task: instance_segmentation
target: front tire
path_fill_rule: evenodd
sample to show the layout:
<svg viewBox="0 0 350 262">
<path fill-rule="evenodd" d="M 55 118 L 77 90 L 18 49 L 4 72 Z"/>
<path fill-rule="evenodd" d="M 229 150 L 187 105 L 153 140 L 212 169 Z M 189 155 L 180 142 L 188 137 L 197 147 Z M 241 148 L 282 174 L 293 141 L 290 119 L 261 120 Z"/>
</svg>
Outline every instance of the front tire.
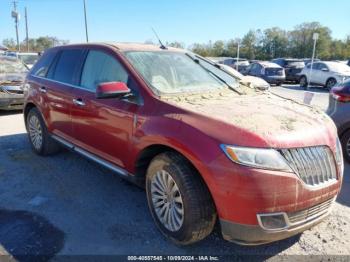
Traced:
<svg viewBox="0 0 350 262">
<path fill-rule="evenodd" d="M 305 89 L 306 91 L 308 87 L 308 82 L 306 76 L 302 76 L 299 81 L 301 87 Z"/>
<path fill-rule="evenodd" d="M 32 148 L 34 152 L 40 155 L 44 156 L 53 154 L 59 151 L 60 147 L 50 136 L 48 132 L 45 124 L 40 113 L 37 108 L 32 108 L 29 112 L 26 119 L 26 124 L 29 140 Z"/>
<path fill-rule="evenodd" d="M 212 231 L 214 227 L 216 219 L 216 213 L 212 198 L 206 186 L 198 173 L 187 160 L 177 153 L 171 152 L 166 152 L 155 157 L 152 161 L 147 171 L 146 182 L 146 190 L 148 203 L 150 211 L 155 222 L 160 231 L 169 239 L 176 244 L 181 245 L 188 245 L 200 241 L 209 235 Z"/>
<path fill-rule="evenodd" d="M 350 130 L 348 130 L 342 135 L 341 140 L 341 145 L 342 143 L 344 157 L 349 164 L 350 162 Z"/>
<path fill-rule="evenodd" d="M 327 80 L 326 85 L 325 84 L 326 89 L 330 90 L 335 86 L 337 82 L 336 79 L 332 78 L 331 78 Z"/>
</svg>

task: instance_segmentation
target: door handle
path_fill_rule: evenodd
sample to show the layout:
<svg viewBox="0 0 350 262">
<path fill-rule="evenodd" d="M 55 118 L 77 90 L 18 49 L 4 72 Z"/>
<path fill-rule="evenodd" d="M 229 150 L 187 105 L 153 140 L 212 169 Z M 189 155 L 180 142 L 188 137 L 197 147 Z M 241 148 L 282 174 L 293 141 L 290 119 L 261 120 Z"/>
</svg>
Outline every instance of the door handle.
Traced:
<svg viewBox="0 0 350 262">
<path fill-rule="evenodd" d="M 73 99 L 73 103 L 78 106 L 85 106 L 85 102 L 80 98 L 76 99 Z"/>
<path fill-rule="evenodd" d="M 39 88 L 39 91 L 42 93 L 46 93 L 47 91 L 46 87 L 43 86 Z"/>
</svg>

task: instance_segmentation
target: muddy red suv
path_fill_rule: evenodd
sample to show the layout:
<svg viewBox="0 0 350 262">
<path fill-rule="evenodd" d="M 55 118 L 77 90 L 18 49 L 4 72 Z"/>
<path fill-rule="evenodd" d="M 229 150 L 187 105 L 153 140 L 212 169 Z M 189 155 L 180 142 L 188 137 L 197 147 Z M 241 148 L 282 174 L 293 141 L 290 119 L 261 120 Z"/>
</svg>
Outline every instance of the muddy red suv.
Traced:
<svg viewBox="0 0 350 262">
<path fill-rule="evenodd" d="M 147 45 L 106 43 L 97 44 L 72 45 L 48 49 L 30 72 L 26 80 L 27 91 L 24 118 L 33 150 L 40 155 L 48 155 L 58 151 L 60 144 L 114 171 L 124 177 L 146 188 L 149 209 L 160 231 L 177 244 L 190 244 L 209 236 L 218 218 L 224 239 L 244 244 L 261 244 L 285 238 L 303 231 L 318 223 L 328 215 L 341 186 L 343 173 L 343 159 L 335 125 L 324 113 L 308 106 L 239 84 L 237 80 L 218 66 L 188 51 Z"/>
</svg>

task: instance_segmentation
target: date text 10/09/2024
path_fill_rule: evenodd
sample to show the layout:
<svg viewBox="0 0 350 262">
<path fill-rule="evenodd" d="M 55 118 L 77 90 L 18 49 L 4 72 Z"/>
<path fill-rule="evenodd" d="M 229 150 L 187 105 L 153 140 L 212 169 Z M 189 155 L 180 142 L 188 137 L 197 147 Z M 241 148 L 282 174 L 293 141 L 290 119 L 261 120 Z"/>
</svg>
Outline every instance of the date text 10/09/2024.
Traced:
<svg viewBox="0 0 350 262">
<path fill-rule="evenodd" d="M 128 261 L 219 261 L 219 257 L 215 256 L 128 256 Z"/>
</svg>

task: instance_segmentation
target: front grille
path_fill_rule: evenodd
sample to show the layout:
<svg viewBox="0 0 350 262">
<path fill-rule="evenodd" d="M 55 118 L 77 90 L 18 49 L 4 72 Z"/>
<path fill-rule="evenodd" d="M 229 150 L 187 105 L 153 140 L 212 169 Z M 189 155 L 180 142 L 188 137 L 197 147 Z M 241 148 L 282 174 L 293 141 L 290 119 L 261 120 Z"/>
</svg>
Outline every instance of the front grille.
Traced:
<svg viewBox="0 0 350 262">
<path fill-rule="evenodd" d="M 24 93 L 23 90 L 6 90 L 8 93 L 13 94 L 23 94 Z"/>
<path fill-rule="evenodd" d="M 307 209 L 299 211 L 293 212 L 287 214 L 288 216 L 289 221 L 292 225 L 295 224 L 303 223 L 316 218 L 328 212 L 333 202 L 333 198 L 328 200 L 327 201 Z"/>
<path fill-rule="evenodd" d="M 326 146 L 318 146 L 316 147 L 299 148 L 287 149 L 282 149 L 281 152 L 284 157 L 287 161 L 290 166 L 297 175 L 308 185 L 312 186 L 316 186 L 333 181 L 337 179 L 336 172 L 336 168 L 334 158 L 331 150 Z"/>
</svg>

